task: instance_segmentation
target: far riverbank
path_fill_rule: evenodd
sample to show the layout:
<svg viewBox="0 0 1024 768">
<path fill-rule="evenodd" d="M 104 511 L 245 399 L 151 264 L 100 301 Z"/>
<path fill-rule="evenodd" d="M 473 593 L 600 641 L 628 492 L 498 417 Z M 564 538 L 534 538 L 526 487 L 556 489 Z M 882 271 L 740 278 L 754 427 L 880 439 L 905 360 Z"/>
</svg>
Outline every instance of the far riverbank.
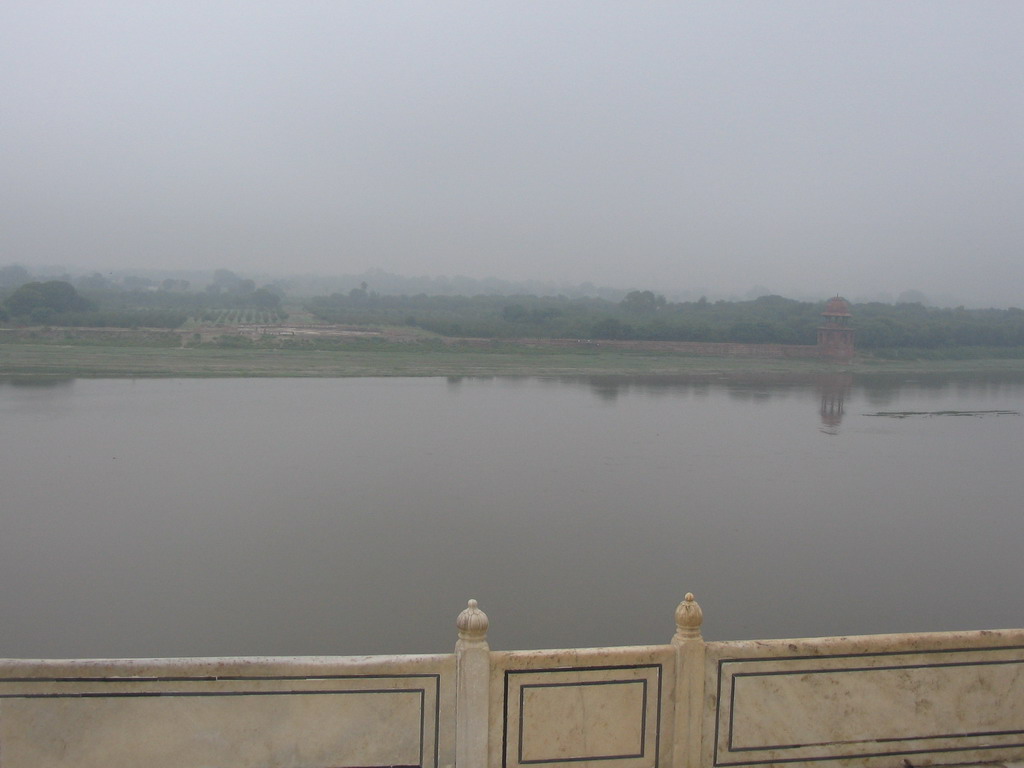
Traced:
<svg viewBox="0 0 1024 768">
<path fill-rule="evenodd" d="M 31 343 L 22 340 L 15 343 L 0 343 L 0 377 L 109 378 L 154 377 L 359 377 L 635 375 L 644 376 L 760 374 L 877 373 L 955 373 L 999 371 L 1024 373 L 1024 359 L 932 360 L 884 360 L 862 355 L 845 364 L 808 359 L 742 358 L 687 355 L 670 352 L 591 345 L 579 348 L 533 346 L 525 343 L 493 342 L 487 344 L 367 342 L 357 341 L 330 349 L 266 348 L 255 345 L 238 348 L 204 345 L 177 347 L 152 345 Z"/>
</svg>

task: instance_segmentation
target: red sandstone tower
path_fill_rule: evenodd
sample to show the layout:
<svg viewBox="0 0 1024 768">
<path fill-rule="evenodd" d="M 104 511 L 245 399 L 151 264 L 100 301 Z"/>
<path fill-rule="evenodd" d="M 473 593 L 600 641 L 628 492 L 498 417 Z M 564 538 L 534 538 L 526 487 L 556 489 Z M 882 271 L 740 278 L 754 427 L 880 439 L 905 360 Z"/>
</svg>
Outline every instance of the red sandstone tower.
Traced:
<svg viewBox="0 0 1024 768">
<path fill-rule="evenodd" d="M 840 361 L 847 361 L 853 358 L 854 352 L 854 331 L 850 324 L 851 315 L 850 310 L 850 304 L 844 299 L 838 295 L 828 301 L 822 314 L 823 324 L 818 328 L 817 339 L 818 354 L 823 358 Z"/>
</svg>

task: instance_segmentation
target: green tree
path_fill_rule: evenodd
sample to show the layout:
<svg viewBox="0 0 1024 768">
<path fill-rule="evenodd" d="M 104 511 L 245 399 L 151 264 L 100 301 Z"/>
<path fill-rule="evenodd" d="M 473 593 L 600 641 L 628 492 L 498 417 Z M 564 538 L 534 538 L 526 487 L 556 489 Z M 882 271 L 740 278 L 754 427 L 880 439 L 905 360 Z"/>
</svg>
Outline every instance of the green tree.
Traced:
<svg viewBox="0 0 1024 768">
<path fill-rule="evenodd" d="M 63 281 L 27 282 L 9 296 L 4 304 L 12 316 L 32 315 L 35 310 L 48 310 L 53 313 L 89 311 L 94 308 L 92 303 L 80 296 L 70 283 Z M 38 317 L 44 313 L 36 313 Z"/>
<path fill-rule="evenodd" d="M 5 302 L 6 307 L 13 316 L 28 315 L 34 309 L 45 305 L 45 299 L 41 291 L 38 290 L 39 283 L 26 283 L 9 296 Z"/>
<path fill-rule="evenodd" d="M 281 297 L 266 287 L 262 287 L 252 292 L 248 299 L 252 304 L 258 308 L 266 310 L 275 310 L 279 308 Z"/>
<path fill-rule="evenodd" d="M 666 298 L 662 295 L 656 295 L 650 290 L 641 291 L 635 290 L 628 293 L 620 303 L 620 306 L 627 311 L 642 314 L 652 313 L 666 305 Z"/>
<path fill-rule="evenodd" d="M 524 321 L 528 316 L 528 310 L 521 304 L 506 305 L 502 310 L 502 319 L 512 323 Z"/>
</svg>

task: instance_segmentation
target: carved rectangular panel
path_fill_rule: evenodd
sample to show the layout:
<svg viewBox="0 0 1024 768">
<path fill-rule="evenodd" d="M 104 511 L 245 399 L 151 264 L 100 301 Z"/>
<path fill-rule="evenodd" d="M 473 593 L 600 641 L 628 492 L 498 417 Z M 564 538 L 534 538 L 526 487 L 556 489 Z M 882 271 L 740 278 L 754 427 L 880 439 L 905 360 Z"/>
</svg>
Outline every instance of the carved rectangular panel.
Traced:
<svg viewBox="0 0 1024 768">
<path fill-rule="evenodd" d="M 833 760 L 905 757 L 912 762 L 962 762 L 995 759 L 996 752 L 1024 748 L 1024 724 L 1019 717 L 1024 708 L 1024 648 L 1014 647 L 866 653 L 766 658 L 721 659 L 718 664 L 718 711 L 715 725 L 714 764 L 718 766 L 743 766 L 781 762 L 819 763 Z"/>
<path fill-rule="evenodd" d="M 312 768 L 353 768 L 357 766 L 437 766 L 439 689 L 439 674 L 329 676 L 313 678 L 263 677 L 222 679 L 188 678 L 9 679 L 0 681 L 0 751 L 4 768 L 105 768 L 124 765 L 144 765 L 148 768 L 249 768 L 272 765 L 300 765 Z"/>
<path fill-rule="evenodd" d="M 596 763 L 606 766 L 611 762 L 624 768 L 640 768 L 657 764 L 660 742 L 662 665 L 625 665 L 618 666 L 509 670 L 505 674 L 505 690 L 503 764 L 505 768 L 520 766 Z"/>
</svg>

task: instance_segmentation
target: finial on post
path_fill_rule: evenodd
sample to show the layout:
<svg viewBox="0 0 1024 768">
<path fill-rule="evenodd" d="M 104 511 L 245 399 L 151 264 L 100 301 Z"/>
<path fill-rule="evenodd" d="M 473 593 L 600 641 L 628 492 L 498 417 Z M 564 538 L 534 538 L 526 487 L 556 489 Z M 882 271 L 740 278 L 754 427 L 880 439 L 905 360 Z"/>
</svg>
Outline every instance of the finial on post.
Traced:
<svg viewBox="0 0 1024 768">
<path fill-rule="evenodd" d="M 459 645 L 475 645 L 486 644 L 486 639 L 489 622 L 487 615 L 478 607 L 477 599 L 469 599 L 467 608 L 460 613 L 456 621 L 459 637 Z"/>
<path fill-rule="evenodd" d="M 692 593 L 687 593 L 684 599 L 677 607 L 675 611 L 676 631 L 673 641 L 679 641 L 701 637 L 701 628 L 703 617 L 701 608 Z"/>
</svg>

